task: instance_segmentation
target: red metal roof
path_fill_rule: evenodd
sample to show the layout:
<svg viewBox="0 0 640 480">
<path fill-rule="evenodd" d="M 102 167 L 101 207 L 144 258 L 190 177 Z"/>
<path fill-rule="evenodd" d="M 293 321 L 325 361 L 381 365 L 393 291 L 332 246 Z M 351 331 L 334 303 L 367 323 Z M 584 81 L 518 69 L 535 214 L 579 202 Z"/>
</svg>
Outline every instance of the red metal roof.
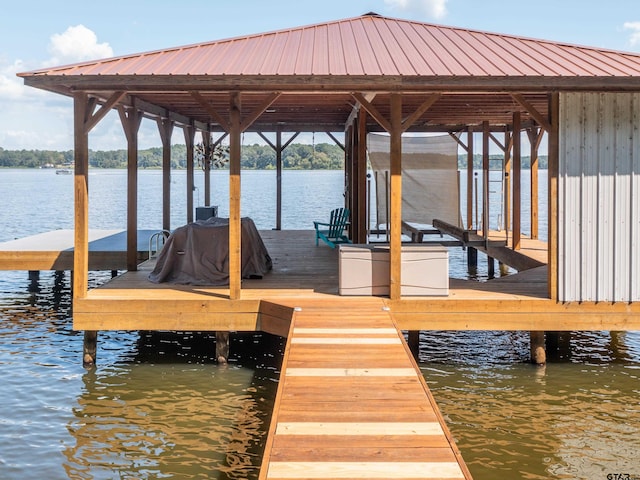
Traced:
<svg viewBox="0 0 640 480">
<path fill-rule="evenodd" d="M 125 56 L 29 72 L 20 76 L 121 76 L 180 75 L 203 76 L 405 76 L 444 77 L 636 77 L 640 75 L 640 55 L 560 43 L 389 18 L 368 14 L 363 16 L 319 24 L 193 45 Z"/>
</svg>

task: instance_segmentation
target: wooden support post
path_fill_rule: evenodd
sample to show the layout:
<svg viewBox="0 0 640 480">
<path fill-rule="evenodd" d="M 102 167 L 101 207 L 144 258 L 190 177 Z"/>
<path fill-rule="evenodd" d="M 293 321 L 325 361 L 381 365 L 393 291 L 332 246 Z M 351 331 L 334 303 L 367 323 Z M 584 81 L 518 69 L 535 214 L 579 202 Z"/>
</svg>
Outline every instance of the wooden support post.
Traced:
<svg viewBox="0 0 640 480">
<path fill-rule="evenodd" d="M 521 162 L 521 116 L 520 112 L 513 112 L 513 175 L 512 182 L 513 192 L 512 194 L 513 198 L 512 241 L 512 248 L 519 251 L 521 247 Z"/>
<path fill-rule="evenodd" d="M 513 135 L 507 131 L 505 133 L 505 152 L 504 175 L 504 186 L 503 190 L 504 198 L 504 210 L 503 215 L 506 238 L 508 239 L 511 228 L 511 181 L 512 159 L 512 148 L 513 146 L 512 141 Z"/>
<path fill-rule="evenodd" d="M 493 257 L 487 256 L 488 266 L 488 278 L 491 279 L 495 278 L 495 261 Z"/>
<path fill-rule="evenodd" d="M 419 361 L 419 349 L 420 331 L 408 331 L 408 346 L 416 361 Z"/>
<path fill-rule="evenodd" d="M 204 191 L 203 196 L 204 206 L 210 206 L 211 200 L 211 166 L 210 162 L 205 161 L 203 166 L 204 174 Z M 211 146 L 211 136 L 209 132 L 202 132 L 202 142 L 207 152 Z"/>
<path fill-rule="evenodd" d="M 64 271 L 57 270 L 54 274 L 54 290 L 61 291 L 64 285 L 65 272 Z"/>
<path fill-rule="evenodd" d="M 186 183 L 186 196 L 187 202 L 186 209 L 187 223 L 192 223 L 194 219 L 194 193 L 195 188 L 194 177 L 194 152 L 195 130 L 194 126 L 185 126 L 183 130 L 186 148 L 186 172 L 187 176 Z"/>
<path fill-rule="evenodd" d="M 557 301 L 558 297 L 558 187 L 559 161 L 559 94 L 556 92 L 551 94 L 549 101 L 550 122 L 552 127 L 548 134 L 548 293 L 551 300 Z"/>
<path fill-rule="evenodd" d="M 118 274 L 118 270 L 111 270 L 111 278 L 115 278 Z"/>
<path fill-rule="evenodd" d="M 229 343 L 229 332 L 225 331 L 216 331 L 216 359 L 219 364 L 227 364 L 228 362 L 230 348 Z"/>
<path fill-rule="evenodd" d="M 163 156 L 162 163 L 162 206 L 162 229 L 171 231 L 170 219 L 171 209 L 170 203 L 171 197 L 171 137 L 173 129 L 173 121 L 166 119 L 158 119 L 157 123 L 159 130 L 163 149 L 162 152 Z"/>
<path fill-rule="evenodd" d="M 467 202 L 467 229 L 470 230 L 473 228 L 473 195 L 474 173 L 474 150 L 473 139 L 474 135 L 472 127 L 468 127 L 467 136 L 467 190 L 466 194 Z"/>
<path fill-rule="evenodd" d="M 241 293 L 241 209 L 240 205 L 241 195 L 241 122 L 241 103 L 240 92 L 231 94 L 230 103 L 230 150 L 229 173 L 229 275 L 230 300 L 240 299 Z"/>
<path fill-rule="evenodd" d="M 474 275 L 477 273 L 478 259 L 478 252 L 475 248 L 468 246 L 467 249 L 467 264 L 469 273 Z"/>
<path fill-rule="evenodd" d="M 531 239 L 538 239 L 539 233 L 539 197 L 538 188 L 539 180 L 538 169 L 539 165 L 538 156 L 539 143 L 543 132 L 541 129 L 533 128 L 527 130 L 530 143 L 530 181 L 531 203 L 530 211 L 531 235 Z"/>
<path fill-rule="evenodd" d="M 390 299 L 395 300 L 401 299 L 401 282 L 402 210 L 402 96 L 394 92 L 391 96 L 390 149 L 390 171 L 391 175 L 390 188 L 390 290 Z"/>
<path fill-rule="evenodd" d="M 483 123 L 483 151 L 482 155 L 483 163 L 483 186 L 482 209 L 482 236 L 486 239 L 488 239 L 489 231 L 489 158 L 489 143 L 490 135 L 489 122 L 485 121 Z"/>
<path fill-rule="evenodd" d="M 74 96 L 74 229 L 73 283 L 73 300 L 86 297 L 88 289 L 88 169 L 88 131 L 85 120 L 90 116 L 88 97 L 84 92 L 76 92 Z"/>
<path fill-rule="evenodd" d="M 275 229 L 279 231 L 282 229 L 282 155 L 283 151 L 282 142 L 282 134 L 281 127 L 278 127 L 276 134 L 276 143 L 275 147 L 276 159 L 276 225 Z"/>
<path fill-rule="evenodd" d="M 97 358 L 97 343 L 98 331 L 84 331 L 83 352 L 83 366 L 86 368 L 91 368 L 95 366 Z"/>
<path fill-rule="evenodd" d="M 40 275 L 40 271 L 36 270 L 31 270 L 28 272 L 29 284 L 28 291 L 31 293 L 38 293 L 40 290 L 39 283 Z"/>
<path fill-rule="evenodd" d="M 357 127 L 355 124 L 347 126 L 347 131 L 345 136 L 346 140 L 347 151 L 345 156 L 344 169 L 344 206 L 350 210 L 349 229 L 349 237 L 354 240 L 353 232 L 358 230 L 358 218 L 357 205 L 358 197 L 356 192 L 357 186 L 355 179 L 357 175 Z"/>
<path fill-rule="evenodd" d="M 354 233 L 355 237 L 354 240 L 358 243 L 367 243 L 367 236 L 369 229 L 368 218 L 369 220 L 368 212 L 367 189 L 367 110 L 361 109 L 358 116 L 358 123 L 357 136 L 358 134 L 357 146 L 358 150 L 357 155 L 357 177 L 356 181 L 357 185 L 358 205 L 357 211 L 358 219 L 358 231 Z"/>
<path fill-rule="evenodd" d="M 120 117 L 127 140 L 127 269 L 130 271 L 137 271 L 137 252 L 138 204 L 137 200 L 138 186 L 138 132 L 142 117 L 141 113 L 134 108 L 126 112 L 124 108 L 119 108 Z"/>
<path fill-rule="evenodd" d="M 542 365 L 546 363 L 545 339 L 545 335 L 543 331 L 530 331 L 530 346 L 531 362 L 538 365 Z"/>
</svg>

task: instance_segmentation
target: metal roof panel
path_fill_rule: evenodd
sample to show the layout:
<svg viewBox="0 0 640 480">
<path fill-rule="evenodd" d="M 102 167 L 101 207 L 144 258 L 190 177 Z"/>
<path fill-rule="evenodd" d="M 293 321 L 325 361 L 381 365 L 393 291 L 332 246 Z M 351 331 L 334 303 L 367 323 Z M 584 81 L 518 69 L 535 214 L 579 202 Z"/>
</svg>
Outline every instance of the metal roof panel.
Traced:
<svg viewBox="0 0 640 480">
<path fill-rule="evenodd" d="M 401 76 L 473 77 L 518 76 L 568 76 L 601 77 L 640 75 L 640 55 L 560 43 L 389 18 L 372 15 L 248 36 L 45 69 L 25 73 L 20 76 L 133 75 L 165 75 L 258 76 L 266 75 Z"/>
</svg>

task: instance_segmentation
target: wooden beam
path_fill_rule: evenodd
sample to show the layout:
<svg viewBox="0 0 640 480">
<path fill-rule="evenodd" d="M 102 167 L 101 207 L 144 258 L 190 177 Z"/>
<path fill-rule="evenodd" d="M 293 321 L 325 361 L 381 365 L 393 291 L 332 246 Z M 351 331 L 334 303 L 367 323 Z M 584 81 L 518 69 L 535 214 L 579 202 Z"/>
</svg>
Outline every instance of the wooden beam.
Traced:
<svg viewBox="0 0 640 480">
<path fill-rule="evenodd" d="M 137 270 L 137 203 L 138 181 L 137 169 L 138 155 L 138 132 L 142 118 L 141 112 L 136 109 L 127 109 L 118 106 L 118 110 L 125 135 L 127 139 L 127 269 L 131 271 Z"/>
<path fill-rule="evenodd" d="M 389 121 L 380 113 L 378 109 L 369 102 L 363 94 L 356 92 L 351 94 L 383 129 L 388 132 L 391 132 L 392 127 Z M 399 126 L 402 128 L 402 125 Z"/>
<path fill-rule="evenodd" d="M 538 176 L 539 167 L 538 148 L 540 144 L 543 133 L 543 130 L 535 127 L 526 129 L 530 144 L 530 182 L 531 202 L 530 213 L 531 235 L 531 239 L 538 239 L 539 233 L 539 174 Z"/>
<path fill-rule="evenodd" d="M 275 100 L 282 94 L 278 92 L 274 92 L 267 97 L 249 116 L 242 121 L 240 127 L 242 133 L 248 128 L 265 112 L 268 107 L 272 105 Z"/>
<path fill-rule="evenodd" d="M 511 217 L 511 184 L 512 158 L 513 136 L 510 131 L 505 131 L 505 143 L 506 147 L 504 155 L 504 199 L 504 210 L 503 214 L 506 237 L 508 238 L 510 229 Z"/>
<path fill-rule="evenodd" d="M 434 104 L 440 99 L 441 95 L 442 94 L 436 93 L 430 95 L 428 99 L 424 102 L 410 115 L 402 122 L 402 129 L 404 133 Z"/>
<path fill-rule="evenodd" d="M 282 154 L 284 148 L 282 144 L 282 131 L 278 129 L 276 133 L 276 143 L 275 147 L 276 155 L 276 230 L 282 230 L 282 165 L 283 161 Z"/>
<path fill-rule="evenodd" d="M 99 110 L 92 114 L 90 114 L 87 123 L 87 132 L 91 131 L 99 122 L 101 120 L 114 108 L 126 94 L 124 91 L 116 91 Z"/>
<path fill-rule="evenodd" d="M 455 133 L 450 131 L 448 133 L 451 138 L 455 140 L 459 147 L 461 147 L 465 152 L 469 152 L 469 148 L 460 138 L 460 136 L 462 132 L 455 132 Z"/>
<path fill-rule="evenodd" d="M 277 153 L 279 149 L 274 143 L 272 143 L 268 137 L 265 136 L 263 132 L 258 132 L 258 134 L 273 150 Z M 275 134 L 277 135 L 280 131 L 279 131 Z"/>
<path fill-rule="evenodd" d="M 230 128 L 229 122 L 221 115 L 214 108 L 200 92 L 196 91 L 191 91 L 190 94 L 205 110 L 209 115 L 215 123 L 219 124 L 224 131 L 229 132 Z"/>
<path fill-rule="evenodd" d="M 171 231 L 170 219 L 171 209 L 171 140 L 174 124 L 169 118 L 157 119 L 157 123 L 161 139 L 163 149 L 162 154 L 162 183 L 163 187 L 162 202 L 162 228 L 167 231 Z"/>
<path fill-rule="evenodd" d="M 203 195 L 204 199 L 204 206 L 210 206 L 211 192 L 211 167 L 210 163 L 205 161 L 203 165 L 204 189 Z M 203 131 L 201 133 L 203 146 L 208 150 L 212 147 L 211 133 Z"/>
<path fill-rule="evenodd" d="M 483 170 L 483 187 L 482 208 L 483 216 L 482 227 L 483 237 L 488 239 L 489 225 L 489 209 L 490 211 L 489 202 L 489 161 L 490 157 L 489 150 L 489 122 L 485 121 L 483 124 L 483 142 L 482 146 Z"/>
<path fill-rule="evenodd" d="M 74 242 L 73 301 L 86 297 L 88 289 L 88 260 L 89 226 L 88 211 L 89 207 L 88 186 L 88 156 L 89 152 L 88 143 L 88 127 L 85 119 L 89 108 L 87 95 L 82 92 L 74 93 L 74 206 L 74 223 L 75 227 Z"/>
<path fill-rule="evenodd" d="M 467 229 L 473 229 L 473 192 L 474 170 L 474 136 L 473 127 L 468 127 L 467 132 Z"/>
<path fill-rule="evenodd" d="M 512 248 L 518 251 L 521 247 L 521 166 L 522 162 L 521 155 L 521 116 L 520 112 L 513 112 L 513 176 L 512 181 L 513 191 L 512 195 L 513 199 L 512 241 Z"/>
<path fill-rule="evenodd" d="M 186 214 L 187 219 L 187 223 L 192 223 L 194 218 L 194 196 L 193 194 L 195 186 L 194 181 L 194 153 L 195 129 L 192 125 L 182 127 L 183 128 L 186 150 L 186 164 L 187 173 L 186 188 L 187 210 Z"/>
<path fill-rule="evenodd" d="M 522 106 L 534 119 L 542 128 L 548 132 L 552 129 L 550 122 L 529 102 L 525 99 L 523 95 L 519 93 L 511 93 L 512 98 Z"/>
<path fill-rule="evenodd" d="M 402 120 L 402 96 L 394 92 L 391 96 L 391 119 L 389 123 L 390 129 L 390 172 L 391 176 L 390 185 L 390 279 L 390 299 L 396 300 L 401 298 L 401 278 L 402 214 L 402 133 L 403 129 Z"/>
<path fill-rule="evenodd" d="M 345 146 L 340 140 L 336 138 L 334 134 L 330 132 L 326 132 L 327 136 L 329 136 L 336 144 L 338 146 L 344 151 L 345 151 Z"/>
<path fill-rule="evenodd" d="M 286 149 L 293 141 L 298 135 L 299 137 L 300 132 L 295 132 L 282 146 L 282 150 Z"/>
<path fill-rule="evenodd" d="M 240 93 L 232 93 L 230 97 L 230 150 L 229 173 L 229 282 L 230 300 L 240 299 L 241 293 L 241 207 L 240 203 L 241 197 L 241 136 L 242 132 L 241 115 L 241 98 Z"/>
<path fill-rule="evenodd" d="M 367 243 L 367 236 L 369 225 L 367 194 L 367 112 L 363 110 L 358 118 L 357 137 L 357 154 L 356 158 L 357 164 L 357 176 L 356 180 L 358 200 L 357 203 L 358 209 L 357 213 L 358 219 L 358 230 L 355 236 L 356 243 Z"/>
<path fill-rule="evenodd" d="M 497 146 L 504 152 L 506 151 L 506 145 L 499 141 L 499 139 L 492 133 L 494 132 L 489 132 L 489 136 L 490 138 L 494 143 Z"/>
<path fill-rule="evenodd" d="M 559 93 L 555 92 L 550 95 L 549 102 L 550 122 L 552 127 L 548 132 L 548 234 L 548 282 L 549 296 L 551 300 L 557 301 L 558 297 L 558 240 L 559 218 L 558 201 L 559 151 L 559 125 L 560 121 L 559 106 Z"/>
<path fill-rule="evenodd" d="M 349 237 L 356 242 L 354 232 L 358 232 L 359 224 L 357 201 L 358 201 L 357 190 L 358 185 L 356 181 L 357 173 L 357 143 L 358 139 L 357 124 L 352 124 L 347 126 L 347 130 L 346 134 L 348 141 L 348 150 L 343 167 L 344 171 L 344 206 L 350 210 L 349 229 Z"/>
</svg>

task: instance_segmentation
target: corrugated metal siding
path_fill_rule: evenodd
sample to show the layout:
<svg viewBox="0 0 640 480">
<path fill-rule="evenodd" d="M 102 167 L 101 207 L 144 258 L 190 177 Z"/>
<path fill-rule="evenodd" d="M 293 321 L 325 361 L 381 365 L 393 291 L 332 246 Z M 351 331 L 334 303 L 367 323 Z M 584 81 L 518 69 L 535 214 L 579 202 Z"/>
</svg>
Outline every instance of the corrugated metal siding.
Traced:
<svg viewBox="0 0 640 480">
<path fill-rule="evenodd" d="M 559 300 L 564 301 L 640 301 L 640 175 L 640 93 L 561 93 L 560 131 L 559 232 Z"/>
<path fill-rule="evenodd" d="M 267 33 L 138 54 L 42 70 L 31 74 L 60 75 L 322 75 L 463 76 L 573 76 L 625 77 L 637 75 L 640 70 L 640 55 L 464 29 L 370 15 Z"/>
</svg>

